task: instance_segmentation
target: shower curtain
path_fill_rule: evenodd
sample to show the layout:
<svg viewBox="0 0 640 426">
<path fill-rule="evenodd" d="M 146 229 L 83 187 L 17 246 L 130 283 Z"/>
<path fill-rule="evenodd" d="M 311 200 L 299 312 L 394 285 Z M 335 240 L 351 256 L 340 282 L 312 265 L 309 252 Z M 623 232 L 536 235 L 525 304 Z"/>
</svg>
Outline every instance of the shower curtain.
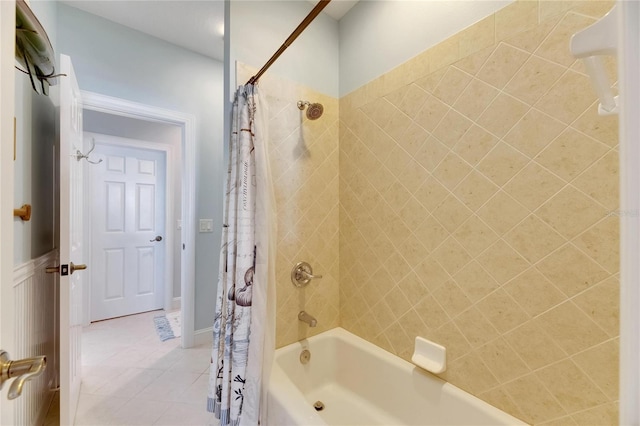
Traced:
<svg viewBox="0 0 640 426">
<path fill-rule="evenodd" d="M 220 425 L 266 425 L 266 392 L 275 346 L 275 204 L 269 164 L 266 133 L 266 107 L 255 85 L 239 86 L 233 106 L 232 133 L 229 145 L 229 165 L 227 175 L 223 230 L 221 247 L 216 309 L 213 331 L 214 338 L 211 362 L 207 407 L 220 421 Z"/>
</svg>

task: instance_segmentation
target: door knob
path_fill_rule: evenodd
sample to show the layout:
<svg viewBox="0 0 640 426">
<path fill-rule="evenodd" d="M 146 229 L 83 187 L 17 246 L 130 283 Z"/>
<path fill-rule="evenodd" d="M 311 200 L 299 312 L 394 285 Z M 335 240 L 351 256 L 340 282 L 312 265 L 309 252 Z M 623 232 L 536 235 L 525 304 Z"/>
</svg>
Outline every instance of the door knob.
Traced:
<svg viewBox="0 0 640 426">
<path fill-rule="evenodd" d="M 25 382 L 40 375 L 46 369 L 46 356 L 41 356 L 11 361 L 8 353 L 0 349 L 0 389 L 8 379 L 15 378 L 9 389 L 8 395 L 8 399 L 12 400 L 20 396 Z"/>
<path fill-rule="evenodd" d="M 154 238 L 155 239 L 150 240 L 150 242 L 158 242 L 162 241 L 162 236 L 159 235 Z"/>
<path fill-rule="evenodd" d="M 62 275 L 72 274 L 78 270 L 84 270 L 88 267 L 84 264 L 79 264 L 77 265 L 70 261 L 69 267 L 65 264 L 57 266 L 49 267 L 45 268 L 46 273 L 59 273 Z"/>
<path fill-rule="evenodd" d="M 76 265 L 72 262 L 70 262 L 70 274 L 72 274 L 77 270 L 86 270 L 87 268 L 88 267 L 84 264 L 80 264 Z"/>
</svg>

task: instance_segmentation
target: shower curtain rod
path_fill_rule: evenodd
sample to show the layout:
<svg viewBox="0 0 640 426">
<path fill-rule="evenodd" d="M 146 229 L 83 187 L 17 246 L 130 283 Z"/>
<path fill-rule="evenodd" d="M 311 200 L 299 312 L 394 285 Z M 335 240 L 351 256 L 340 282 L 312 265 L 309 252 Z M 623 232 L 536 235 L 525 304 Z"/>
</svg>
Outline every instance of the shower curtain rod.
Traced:
<svg viewBox="0 0 640 426">
<path fill-rule="evenodd" d="M 258 73 L 249 79 L 247 85 L 256 83 L 258 80 L 279 57 L 307 27 L 325 7 L 329 4 L 331 0 L 320 0 L 316 6 L 312 10 L 304 19 L 279 48 L 258 72 Z"/>
</svg>

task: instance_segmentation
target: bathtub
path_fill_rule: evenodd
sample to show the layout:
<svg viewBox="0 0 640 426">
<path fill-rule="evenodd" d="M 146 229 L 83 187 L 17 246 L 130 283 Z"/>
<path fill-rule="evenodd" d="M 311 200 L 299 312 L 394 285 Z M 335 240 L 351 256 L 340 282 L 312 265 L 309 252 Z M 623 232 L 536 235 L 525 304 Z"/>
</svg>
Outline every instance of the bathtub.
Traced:
<svg viewBox="0 0 640 426">
<path fill-rule="evenodd" d="M 427 372 L 340 328 L 336 328 L 304 341 L 295 343 L 276 350 L 268 393 L 268 426 L 310 425 L 387 425 L 526 425 L 521 421 Z M 305 348 L 311 352 L 310 362 L 301 364 L 300 355 Z M 317 400 L 325 406 L 320 412 L 313 407 Z"/>
</svg>

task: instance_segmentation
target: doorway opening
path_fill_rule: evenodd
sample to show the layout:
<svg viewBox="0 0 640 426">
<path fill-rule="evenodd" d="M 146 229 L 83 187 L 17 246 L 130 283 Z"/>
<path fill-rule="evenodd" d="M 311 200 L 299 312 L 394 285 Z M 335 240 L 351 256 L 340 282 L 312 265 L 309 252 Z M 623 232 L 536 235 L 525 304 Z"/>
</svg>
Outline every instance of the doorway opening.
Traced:
<svg viewBox="0 0 640 426">
<path fill-rule="evenodd" d="M 85 128 L 85 138 L 93 139 L 98 145 L 125 146 L 132 143 L 137 144 L 137 148 L 149 151 L 158 150 L 164 152 L 167 166 L 166 171 L 174 177 L 167 180 L 179 188 L 174 191 L 174 199 L 167 204 L 178 208 L 166 208 L 166 227 L 175 237 L 169 235 L 165 244 L 172 246 L 176 263 L 167 262 L 161 270 L 176 285 L 171 288 L 163 287 L 162 307 L 166 310 L 180 310 L 180 322 L 182 330 L 180 341 L 182 348 L 188 348 L 194 346 L 194 325 L 195 227 L 195 118 L 190 115 L 90 92 L 82 92 L 83 99 Z M 140 139 L 161 141 L 165 143 L 138 142 Z M 99 134 L 111 133 L 108 142 Z M 83 323 L 87 324 L 92 320 L 86 314 Z M 85 296 L 85 307 L 90 303 Z M 174 294 L 179 294 L 179 298 L 174 298 Z M 89 210 L 84 214 L 92 214 Z M 94 262 L 102 260 L 94 258 Z M 87 148 L 92 148 L 90 142 Z"/>
</svg>

